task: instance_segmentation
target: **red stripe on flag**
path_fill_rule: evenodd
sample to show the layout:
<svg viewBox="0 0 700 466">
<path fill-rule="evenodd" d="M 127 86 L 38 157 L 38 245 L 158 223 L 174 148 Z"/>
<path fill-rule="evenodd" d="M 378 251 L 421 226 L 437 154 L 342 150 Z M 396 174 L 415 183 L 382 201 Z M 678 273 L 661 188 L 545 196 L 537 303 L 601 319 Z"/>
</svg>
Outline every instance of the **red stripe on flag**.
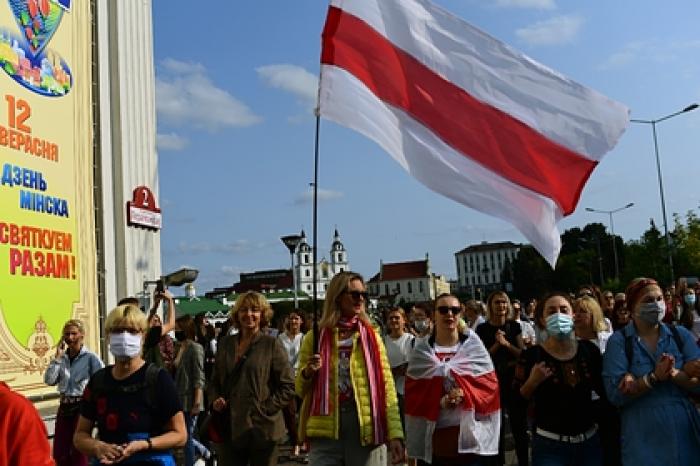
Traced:
<svg viewBox="0 0 700 466">
<path fill-rule="evenodd" d="M 414 379 L 410 377 L 406 377 L 405 382 L 405 400 L 404 404 L 405 414 L 411 416 L 420 417 L 434 421 L 438 419 L 440 408 L 439 403 L 442 396 L 443 384 L 443 377 L 436 377 L 424 379 Z"/>
<path fill-rule="evenodd" d="M 460 376 L 452 372 L 457 383 L 464 392 L 469 394 L 465 399 L 465 409 L 473 409 L 478 414 L 490 414 L 500 409 L 500 404 L 499 383 L 495 372 L 491 372 L 477 376 L 469 375 Z"/>
<path fill-rule="evenodd" d="M 407 53 L 397 47 L 362 20 L 331 5 L 324 30 L 321 63 L 344 69 L 358 79 L 381 100 L 405 112 L 424 125 L 454 149 L 514 183 L 550 198 L 558 204 L 565 215 L 573 213 L 584 185 L 597 163 L 547 138 L 532 128 L 508 114 L 476 99 L 464 90 L 443 78 Z"/>
</svg>

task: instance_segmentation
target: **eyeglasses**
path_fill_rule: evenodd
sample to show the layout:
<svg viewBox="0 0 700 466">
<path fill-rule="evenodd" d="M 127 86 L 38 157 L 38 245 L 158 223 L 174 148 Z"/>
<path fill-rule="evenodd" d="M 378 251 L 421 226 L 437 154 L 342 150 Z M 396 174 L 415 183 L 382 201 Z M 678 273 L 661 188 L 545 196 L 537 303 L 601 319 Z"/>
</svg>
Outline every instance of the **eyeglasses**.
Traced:
<svg viewBox="0 0 700 466">
<path fill-rule="evenodd" d="M 451 311 L 453 315 L 455 315 L 461 312 L 461 307 L 457 306 L 439 306 L 438 305 L 437 310 L 440 314 L 445 315 L 449 312 Z"/>
<path fill-rule="evenodd" d="M 369 302 L 369 293 L 365 291 L 356 291 L 358 290 L 348 291 L 343 292 L 349 295 L 350 295 L 352 299 L 356 301 L 360 299 L 361 296 L 365 302 Z"/>
</svg>

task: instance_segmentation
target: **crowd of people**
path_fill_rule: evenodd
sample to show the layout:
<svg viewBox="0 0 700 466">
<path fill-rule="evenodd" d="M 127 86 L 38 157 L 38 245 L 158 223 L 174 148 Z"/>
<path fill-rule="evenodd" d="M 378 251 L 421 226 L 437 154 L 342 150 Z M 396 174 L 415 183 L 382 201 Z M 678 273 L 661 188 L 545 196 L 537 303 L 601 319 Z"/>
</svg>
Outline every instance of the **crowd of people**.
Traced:
<svg viewBox="0 0 700 466">
<path fill-rule="evenodd" d="M 417 303 L 408 310 L 388 306 L 379 320 L 370 318 L 369 299 L 362 275 L 341 271 L 329 283 L 317 332 L 309 331 L 308 316 L 296 309 L 284 317 L 280 331 L 272 331 L 273 309 L 262 293 L 248 292 L 238 296 L 226 325 L 212 326 L 203 317 L 179 316 L 171 294 L 157 291 L 152 309 L 146 314 L 135 298 L 125 298 L 106 318 L 104 331 L 115 364 L 107 366 L 83 344 L 85 329 L 79 319 L 66 322 L 53 359 L 45 371 L 45 383 L 57 386 L 60 393 L 52 455 L 56 465 L 121 464 L 194 465 L 198 457 L 222 465 L 276 465 L 280 459 L 279 446 L 286 438 L 293 448 L 287 460 L 315 465 L 384 466 L 389 463 L 419 465 L 505 465 L 505 438 L 511 432 L 518 466 L 668 465 L 689 466 L 700 462 L 700 315 L 695 288 L 684 281 L 664 290 L 651 278 L 634 279 L 623 292 L 601 291 L 593 285 L 581 286 L 574 294 L 554 292 L 522 303 L 501 290 L 491 293 L 485 303 L 444 293 L 430 303 Z M 26 401 L 0 383 L 0 431 L 9 439 L 0 453 L 1 464 L 50 464 L 45 428 Z M 25 411 L 21 428 L 10 429 L 8 415 Z M 29 450 L 21 444 L 45 438 Z M 163 302 L 164 319 L 156 313 Z"/>
</svg>

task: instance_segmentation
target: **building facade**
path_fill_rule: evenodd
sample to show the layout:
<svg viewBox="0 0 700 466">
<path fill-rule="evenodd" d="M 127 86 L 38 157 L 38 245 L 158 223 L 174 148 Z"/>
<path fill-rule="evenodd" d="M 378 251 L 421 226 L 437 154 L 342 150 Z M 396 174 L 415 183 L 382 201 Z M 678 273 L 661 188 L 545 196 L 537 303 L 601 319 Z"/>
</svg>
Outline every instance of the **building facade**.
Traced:
<svg viewBox="0 0 700 466">
<path fill-rule="evenodd" d="M 431 273 L 429 257 L 427 253 L 425 260 L 393 263 L 380 262 L 380 271 L 368 281 L 368 292 L 372 298 L 377 299 L 380 303 L 397 304 L 401 302 L 411 302 L 430 301 L 441 294 L 450 292 L 450 285 L 444 276 Z"/>
<path fill-rule="evenodd" d="M 333 240 L 329 253 L 330 260 L 323 257 L 316 263 L 317 271 L 317 294 L 319 299 L 324 299 L 327 287 L 331 280 L 337 273 L 349 270 L 348 254 L 343 244 L 340 240 L 339 232 L 335 228 Z M 313 296 L 313 275 L 314 259 L 313 248 L 309 245 L 304 230 L 301 233 L 301 240 L 297 248 L 295 267 L 295 276 L 297 283 L 297 290 Z"/>
<path fill-rule="evenodd" d="M 458 282 L 458 289 L 479 298 L 483 294 L 497 289 L 511 292 L 508 288 L 512 286 L 511 282 L 503 280 L 505 270 L 507 275 L 512 276 L 511 264 L 517 257 L 520 246 L 511 242 L 503 242 L 493 243 L 483 242 L 476 245 L 471 245 L 455 253 Z"/>
</svg>

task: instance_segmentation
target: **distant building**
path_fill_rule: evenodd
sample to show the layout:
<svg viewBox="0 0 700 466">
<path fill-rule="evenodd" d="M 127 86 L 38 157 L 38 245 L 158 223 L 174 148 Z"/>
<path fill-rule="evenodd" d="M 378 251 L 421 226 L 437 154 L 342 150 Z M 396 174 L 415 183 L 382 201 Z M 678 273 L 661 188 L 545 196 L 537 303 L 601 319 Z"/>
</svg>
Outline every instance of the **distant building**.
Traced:
<svg viewBox="0 0 700 466">
<path fill-rule="evenodd" d="M 428 254 L 426 254 L 426 259 L 417 261 L 389 263 L 380 262 L 380 271 L 368 281 L 368 291 L 371 297 L 385 303 L 396 304 L 402 301 L 409 302 L 429 301 L 441 294 L 450 292 L 450 285 L 444 276 L 431 273 Z"/>
<path fill-rule="evenodd" d="M 513 284 L 502 282 L 503 271 L 509 268 L 518 255 L 520 245 L 510 242 L 503 242 L 493 243 L 483 242 L 476 245 L 471 245 L 455 254 L 458 282 L 458 288 L 469 293 L 473 296 L 484 294 L 497 289 L 511 291 L 506 289 Z"/>
<path fill-rule="evenodd" d="M 247 291 L 255 291 L 264 293 L 285 292 L 293 293 L 294 288 L 293 284 L 296 277 L 298 295 L 306 299 L 313 294 L 313 248 L 308 244 L 305 232 L 301 231 L 301 240 L 297 248 L 294 276 L 291 269 L 278 269 L 264 270 L 247 273 L 240 273 L 240 281 L 229 287 L 218 287 L 204 294 L 208 298 L 217 299 L 228 298 L 233 294 L 240 294 Z M 317 263 L 317 291 L 319 299 L 325 299 L 325 292 L 330 281 L 337 273 L 349 270 L 347 253 L 336 228 L 330 251 L 330 261 L 323 256 Z"/>
<path fill-rule="evenodd" d="M 331 280 L 337 273 L 349 270 L 348 256 L 337 229 L 334 230 L 334 238 L 330 250 L 330 261 L 324 257 L 317 261 L 317 294 L 319 299 L 324 299 L 327 287 Z M 297 289 L 313 297 L 313 249 L 308 243 L 304 231 L 302 231 L 301 240 L 297 249 L 295 268 L 297 283 Z"/>
</svg>

